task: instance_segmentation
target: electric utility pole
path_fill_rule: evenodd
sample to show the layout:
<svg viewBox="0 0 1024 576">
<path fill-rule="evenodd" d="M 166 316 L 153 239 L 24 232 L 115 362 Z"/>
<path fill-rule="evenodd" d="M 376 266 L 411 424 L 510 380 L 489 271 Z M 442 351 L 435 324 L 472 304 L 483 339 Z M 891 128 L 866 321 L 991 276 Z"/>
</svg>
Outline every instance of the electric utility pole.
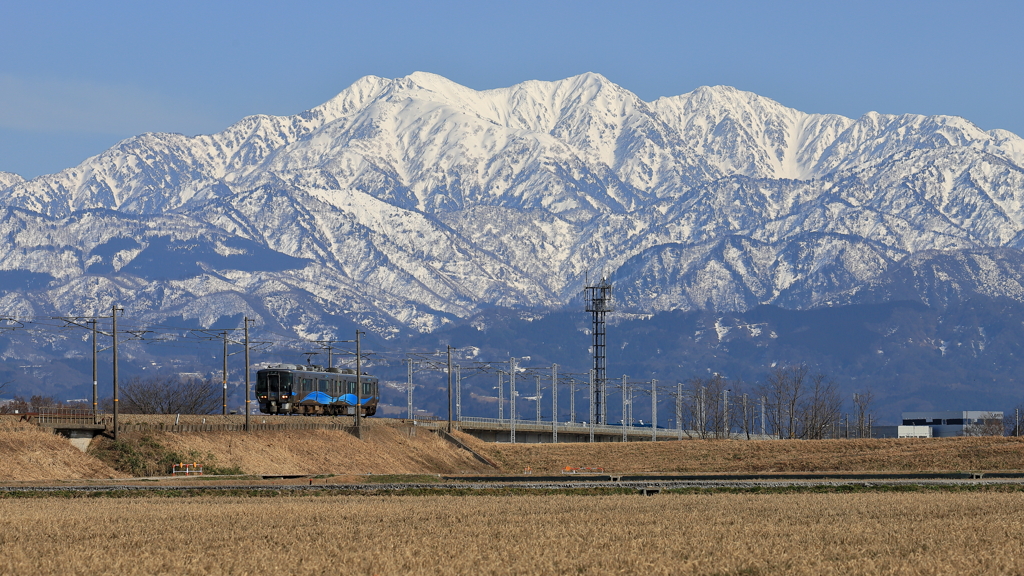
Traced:
<svg viewBox="0 0 1024 576">
<path fill-rule="evenodd" d="M 362 382 L 361 378 L 362 374 L 361 359 L 361 336 L 365 333 L 356 329 L 356 336 L 355 340 L 356 346 L 356 394 L 355 417 L 356 437 L 362 439 L 361 426 Z"/>
<path fill-rule="evenodd" d="M 116 442 L 118 438 L 119 391 L 118 382 L 118 350 L 117 327 L 117 312 L 123 312 L 125 309 L 114 304 L 112 307 L 112 336 L 113 340 L 112 353 L 113 409 L 113 437 Z"/>
</svg>

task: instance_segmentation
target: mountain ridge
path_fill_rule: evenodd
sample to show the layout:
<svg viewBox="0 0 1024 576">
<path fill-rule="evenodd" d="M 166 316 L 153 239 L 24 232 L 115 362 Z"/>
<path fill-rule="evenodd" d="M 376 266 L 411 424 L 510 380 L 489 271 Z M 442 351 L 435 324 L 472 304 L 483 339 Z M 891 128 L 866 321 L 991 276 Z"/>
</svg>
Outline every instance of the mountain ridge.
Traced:
<svg viewBox="0 0 1024 576">
<path fill-rule="evenodd" d="M 611 277 L 624 313 L 698 309 L 741 311 L 764 303 L 802 309 L 860 301 L 890 292 L 923 302 L 946 302 L 939 294 L 1022 297 L 1011 262 L 985 267 L 964 251 L 1020 250 L 1024 234 L 1024 140 L 1004 130 L 984 131 L 960 117 L 866 113 L 859 118 L 803 113 L 756 94 L 721 85 L 647 102 L 596 73 L 476 92 L 435 74 L 418 72 L 400 79 L 365 76 L 321 105 L 291 116 L 250 116 L 212 135 L 146 134 L 132 137 L 70 169 L 28 180 L 0 173 L 0 268 L 59 278 L 44 291 L 6 290 L 0 307 L 58 315 L 95 313 L 114 301 L 127 301 L 138 289 L 180 293 L 175 302 L 151 300 L 137 308 L 152 319 L 179 314 L 189 298 L 232 318 L 245 311 L 306 336 L 331 336 L 333 317 L 348 317 L 383 335 L 431 331 L 490 306 L 558 310 L 573 303 L 587 275 Z M 189 278 L 143 278 L 130 263 L 160 238 L 169 238 L 165 251 L 197 238 L 212 245 L 188 270 Z M 256 271 L 215 255 L 231 246 L 252 255 L 267 250 L 292 259 L 294 268 Z M 98 268 L 92 250 L 120 237 L 139 245 Z M 926 258 L 935 272 L 919 282 L 905 277 L 925 273 L 910 257 L 942 250 L 949 258 Z"/>
</svg>

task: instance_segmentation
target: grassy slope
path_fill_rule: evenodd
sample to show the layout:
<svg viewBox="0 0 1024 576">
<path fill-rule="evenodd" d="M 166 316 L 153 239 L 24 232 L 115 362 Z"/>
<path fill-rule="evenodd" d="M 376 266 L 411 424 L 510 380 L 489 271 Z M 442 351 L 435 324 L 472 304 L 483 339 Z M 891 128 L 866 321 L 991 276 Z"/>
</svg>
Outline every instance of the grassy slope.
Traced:
<svg viewBox="0 0 1024 576">
<path fill-rule="evenodd" d="M 35 427 L 19 426 L 7 426 L 0 423 L 0 480 L 51 480 L 64 479 L 107 478 L 121 475 L 113 469 L 95 458 L 81 452 L 70 444 L 67 439 Z"/>
<path fill-rule="evenodd" d="M 472 446 L 500 464 L 506 472 L 517 473 L 530 466 L 534 473 L 557 473 L 565 466 L 586 466 L 601 467 L 610 472 L 725 473 L 839 471 L 893 471 L 1024 470 L 1024 438 L 977 437 L 968 438 L 840 440 L 810 441 L 792 440 L 776 441 L 704 440 L 635 443 L 525 444 L 489 444 L 473 439 L 468 440 Z"/>
</svg>

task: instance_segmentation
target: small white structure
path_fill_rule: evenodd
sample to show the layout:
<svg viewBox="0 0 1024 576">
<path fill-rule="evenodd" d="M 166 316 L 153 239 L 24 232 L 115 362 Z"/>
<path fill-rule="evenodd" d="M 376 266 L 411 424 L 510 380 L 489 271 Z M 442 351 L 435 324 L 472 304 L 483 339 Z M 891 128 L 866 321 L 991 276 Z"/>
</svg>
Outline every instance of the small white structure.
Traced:
<svg viewBox="0 0 1024 576">
<path fill-rule="evenodd" d="M 897 438 L 932 438 L 931 427 L 929 426 L 905 425 L 898 426 Z"/>
</svg>

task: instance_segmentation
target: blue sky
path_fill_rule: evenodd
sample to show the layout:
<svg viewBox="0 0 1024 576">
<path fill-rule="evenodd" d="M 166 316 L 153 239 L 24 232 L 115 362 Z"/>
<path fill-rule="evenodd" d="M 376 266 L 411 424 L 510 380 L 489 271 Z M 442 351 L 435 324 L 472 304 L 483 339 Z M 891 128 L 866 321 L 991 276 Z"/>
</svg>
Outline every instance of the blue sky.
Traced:
<svg viewBox="0 0 1024 576">
<path fill-rule="evenodd" d="M 547 1 L 324 2 L 311 0 L 226 2 L 3 2 L 0 7 L 0 169 L 31 177 L 69 167 L 131 135 L 151 131 L 212 134 L 248 114 L 295 114 L 325 101 L 363 75 L 398 77 L 418 70 L 436 73 L 478 90 L 504 86 L 531 79 L 555 80 L 588 71 L 597 72 L 647 100 L 688 92 L 699 86 L 724 84 L 761 94 L 803 111 L 858 116 L 866 112 L 961 115 L 985 129 L 1004 128 L 1024 136 L 1024 42 L 1020 32 L 1024 3 L 918 1 L 858 2 L 775 2 Z"/>
</svg>

